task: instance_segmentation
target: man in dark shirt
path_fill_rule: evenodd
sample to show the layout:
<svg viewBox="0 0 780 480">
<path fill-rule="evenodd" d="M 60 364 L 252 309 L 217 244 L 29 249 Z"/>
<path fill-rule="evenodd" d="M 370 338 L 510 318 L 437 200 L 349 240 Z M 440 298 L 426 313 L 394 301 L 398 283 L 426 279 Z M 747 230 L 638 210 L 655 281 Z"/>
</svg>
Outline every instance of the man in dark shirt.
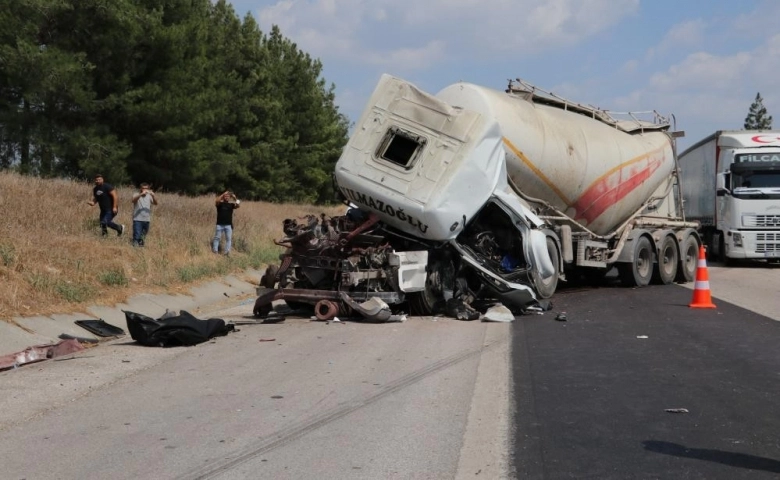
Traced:
<svg viewBox="0 0 780 480">
<path fill-rule="evenodd" d="M 229 255 L 232 245 L 232 222 L 233 210 L 239 208 L 240 202 L 233 193 L 228 190 L 216 197 L 217 220 L 215 234 L 212 244 L 212 249 L 213 253 L 219 253 L 219 243 L 224 232 L 225 242 L 223 252 L 225 255 Z"/>
<path fill-rule="evenodd" d="M 103 237 L 107 234 L 107 229 L 110 228 L 116 231 L 118 236 L 122 236 L 125 226 L 114 223 L 113 220 L 118 212 L 118 196 L 115 188 L 112 184 L 105 183 L 102 174 L 97 174 L 94 180 L 93 195 L 93 199 L 87 202 L 90 206 L 99 205 L 100 213 L 99 220 Z"/>
</svg>

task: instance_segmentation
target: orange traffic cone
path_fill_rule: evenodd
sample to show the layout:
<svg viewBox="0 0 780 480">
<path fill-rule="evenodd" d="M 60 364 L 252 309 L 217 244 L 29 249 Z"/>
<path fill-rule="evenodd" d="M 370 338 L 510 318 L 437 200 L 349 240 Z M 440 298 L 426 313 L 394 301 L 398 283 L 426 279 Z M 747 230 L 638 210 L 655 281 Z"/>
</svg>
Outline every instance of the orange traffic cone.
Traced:
<svg viewBox="0 0 780 480">
<path fill-rule="evenodd" d="M 699 255 L 692 301 L 689 306 L 691 308 L 716 308 L 715 304 L 712 304 L 708 272 L 706 262 L 706 252 L 705 247 L 701 244 L 699 251 Z"/>
</svg>

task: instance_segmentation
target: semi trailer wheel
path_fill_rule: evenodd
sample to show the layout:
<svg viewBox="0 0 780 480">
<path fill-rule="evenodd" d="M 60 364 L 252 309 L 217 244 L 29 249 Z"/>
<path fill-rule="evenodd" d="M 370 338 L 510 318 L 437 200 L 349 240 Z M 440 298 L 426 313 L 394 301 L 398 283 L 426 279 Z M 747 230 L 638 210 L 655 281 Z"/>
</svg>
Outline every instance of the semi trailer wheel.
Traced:
<svg viewBox="0 0 780 480">
<path fill-rule="evenodd" d="M 661 241 L 657 256 L 658 258 L 655 268 L 653 279 L 655 282 L 666 285 L 673 282 L 677 274 L 679 258 L 676 239 L 670 235 L 666 235 Z"/>
<path fill-rule="evenodd" d="M 699 247 L 699 243 L 697 239 L 694 235 L 688 235 L 680 244 L 680 265 L 678 269 L 676 281 L 682 283 L 694 282 L 698 263 Z"/>
<path fill-rule="evenodd" d="M 641 236 L 634 241 L 634 245 L 631 262 L 621 263 L 617 264 L 620 279 L 622 284 L 627 287 L 643 287 L 649 285 L 653 272 L 653 259 L 654 253 L 652 245 L 649 239 L 645 236 Z"/>
</svg>

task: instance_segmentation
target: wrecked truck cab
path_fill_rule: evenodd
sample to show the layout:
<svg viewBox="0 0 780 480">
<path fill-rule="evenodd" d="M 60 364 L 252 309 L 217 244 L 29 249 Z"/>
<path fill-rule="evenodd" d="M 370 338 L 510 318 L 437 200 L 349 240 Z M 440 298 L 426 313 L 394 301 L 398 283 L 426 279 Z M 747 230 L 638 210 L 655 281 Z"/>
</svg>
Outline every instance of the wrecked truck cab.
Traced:
<svg viewBox="0 0 780 480">
<path fill-rule="evenodd" d="M 436 313 L 442 304 L 453 297 L 472 298 L 490 293 L 517 308 L 552 295 L 557 284 L 560 263 L 555 236 L 543 233 L 544 225 L 508 186 L 502 131 L 496 121 L 477 112 L 451 105 L 399 79 L 385 75 L 375 90 L 336 166 L 335 183 L 345 200 L 378 217 L 393 237 L 412 238 L 429 247 L 426 289 L 409 298 L 412 309 L 419 314 Z"/>
<path fill-rule="evenodd" d="M 482 281 L 482 286 L 490 291 L 492 295 L 508 305 L 522 307 L 534 303 L 539 299 L 551 297 L 557 287 L 558 271 L 552 258 L 558 259 L 557 246 L 541 228 L 544 224 L 540 220 L 537 225 L 531 219 L 535 217 L 526 207 L 518 203 L 516 197 L 499 194 L 491 199 L 451 244 L 459 253 L 462 261 L 470 266 Z"/>
</svg>

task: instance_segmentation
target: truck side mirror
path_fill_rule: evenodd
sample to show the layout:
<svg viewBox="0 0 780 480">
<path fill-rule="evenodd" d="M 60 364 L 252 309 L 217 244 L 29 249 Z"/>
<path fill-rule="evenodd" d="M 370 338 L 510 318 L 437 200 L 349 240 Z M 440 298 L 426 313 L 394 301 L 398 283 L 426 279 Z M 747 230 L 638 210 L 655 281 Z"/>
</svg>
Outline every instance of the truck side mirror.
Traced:
<svg viewBox="0 0 780 480">
<path fill-rule="evenodd" d="M 730 173 L 718 173 L 716 177 L 716 196 L 721 197 L 731 193 L 728 188 L 730 183 Z"/>
</svg>

